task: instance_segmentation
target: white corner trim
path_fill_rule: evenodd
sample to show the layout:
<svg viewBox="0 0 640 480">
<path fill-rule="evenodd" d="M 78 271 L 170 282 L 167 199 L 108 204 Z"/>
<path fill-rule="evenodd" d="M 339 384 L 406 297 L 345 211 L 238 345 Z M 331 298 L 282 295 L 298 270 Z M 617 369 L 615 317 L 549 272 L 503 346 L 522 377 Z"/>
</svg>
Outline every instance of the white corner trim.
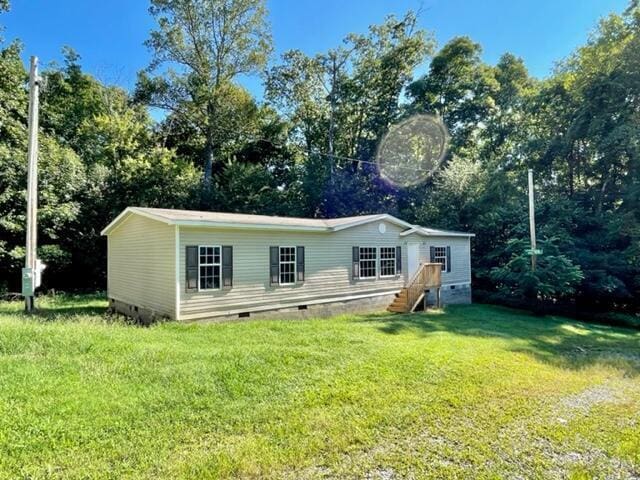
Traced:
<svg viewBox="0 0 640 480">
<path fill-rule="evenodd" d="M 174 266 L 175 274 L 175 289 L 176 287 L 175 296 L 175 320 L 180 320 L 181 289 L 180 282 L 180 236 L 179 225 L 175 225 L 175 262 Z"/>
</svg>

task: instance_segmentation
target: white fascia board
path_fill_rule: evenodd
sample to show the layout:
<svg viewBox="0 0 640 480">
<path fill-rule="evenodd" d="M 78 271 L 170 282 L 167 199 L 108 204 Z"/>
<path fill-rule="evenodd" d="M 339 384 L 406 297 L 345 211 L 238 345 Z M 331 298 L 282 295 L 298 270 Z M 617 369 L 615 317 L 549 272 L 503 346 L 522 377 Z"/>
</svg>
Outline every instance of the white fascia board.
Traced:
<svg viewBox="0 0 640 480">
<path fill-rule="evenodd" d="M 353 227 L 362 225 L 373 222 L 380 221 L 386 221 L 393 224 L 407 228 L 412 228 L 412 225 L 391 215 L 387 214 L 382 214 L 375 217 L 355 221 L 348 224 L 338 226 L 332 228 L 332 231 L 338 231 Z"/>
<path fill-rule="evenodd" d="M 455 232 L 440 232 L 434 233 L 430 232 L 426 232 L 421 229 L 415 227 L 400 233 L 400 236 L 406 236 L 415 233 L 427 237 L 475 237 L 475 234 L 471 233 Z"/>
<path fill-rule="evenodd" d="M 424 233 L 418 232 L 419 231 L 415 228 L 410 228 L 410 229 L 400 233 L 400 236 L 405 236 L 409 235 L 413 233 L 418 233 L 424 235 Z"/>
<path fill-rule="evenodd" d="M 102 235 L 106 235 L 118 224 L 127 216 L 131 214 L 131 210 L 129 207 L 124 210 L 111 222 L 99 233 Z"/>
<path fill-rule="evenodd" d="M 132 214 L 135 214 L 167 224 L 172 224 L 171 221 L 163 217 L 151 214 L 147 212 L 139 210 L 134 207 L 128 207 L 122 212 L 110 223 L 99 233 L 102 235 L 107 235 L 113 232 L 119 225 L 123 221 L 127 218 Z"/>
</svg>

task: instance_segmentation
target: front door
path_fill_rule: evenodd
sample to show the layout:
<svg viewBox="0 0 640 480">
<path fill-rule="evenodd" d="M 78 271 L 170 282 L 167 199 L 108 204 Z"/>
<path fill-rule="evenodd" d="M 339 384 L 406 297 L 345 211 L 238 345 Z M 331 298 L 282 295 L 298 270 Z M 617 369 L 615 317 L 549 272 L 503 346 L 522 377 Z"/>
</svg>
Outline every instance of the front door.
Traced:
<svg viewBox="0 0 640 480">
<path fill-rule="evenodd" d="M 417 270 L 419 266 L 419 243 L 407 243 L 407 249 L 408 269 L 407 276 L 408 280 L 412 279 Z"/>
</svg>

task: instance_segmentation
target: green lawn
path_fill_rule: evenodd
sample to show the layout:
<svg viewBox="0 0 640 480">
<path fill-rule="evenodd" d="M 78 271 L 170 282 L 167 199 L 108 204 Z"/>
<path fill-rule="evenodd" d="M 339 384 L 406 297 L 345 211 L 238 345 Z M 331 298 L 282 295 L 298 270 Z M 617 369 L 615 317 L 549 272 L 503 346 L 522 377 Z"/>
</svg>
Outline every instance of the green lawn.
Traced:
<svg viewBox="0 0 640 480">
<path fill-rule="evenodd" d="M 21 303 L 0 303 L 0 478 L 204 478 L 237 477 L 299 478 L 517 478 L 631 478 L 640 476 L 640 333 L 557 318 L 538 318 L 495 306 L 461 306 L 427 314 L 352 316 L 300 321 L 254 321 L 219 324 L 163 324 L 143 329 L 104 317 L 105 302 L 97 296 L 40 301 L 41 315 L 24 317 Z"/>
</svg>

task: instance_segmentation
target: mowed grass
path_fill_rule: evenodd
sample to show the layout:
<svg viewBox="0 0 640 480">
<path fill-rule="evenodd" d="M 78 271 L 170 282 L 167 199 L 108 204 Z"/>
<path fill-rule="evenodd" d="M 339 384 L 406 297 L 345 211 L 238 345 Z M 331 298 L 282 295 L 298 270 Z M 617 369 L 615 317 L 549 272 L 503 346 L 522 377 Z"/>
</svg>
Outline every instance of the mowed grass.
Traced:
<svg viewBox="0 0 640 480">
<path fill-rule="evenodd" d="M 640 332 L 586 324 L 562 318 L 541 318 L 502 308 L 478 305 L 452 307 L 428 314 L 348 316 L 305 321 L 254 321 L 218 324 L 161 324 L 144 329 L 107 317 L 103 298 L 84 296 L 40 300 L 41 314 L 24 316 L 21 303 L 0 303 L 0 477 L 7 478 L 408 478 L 631 478 L 640 476 Z"/>
</svg>

